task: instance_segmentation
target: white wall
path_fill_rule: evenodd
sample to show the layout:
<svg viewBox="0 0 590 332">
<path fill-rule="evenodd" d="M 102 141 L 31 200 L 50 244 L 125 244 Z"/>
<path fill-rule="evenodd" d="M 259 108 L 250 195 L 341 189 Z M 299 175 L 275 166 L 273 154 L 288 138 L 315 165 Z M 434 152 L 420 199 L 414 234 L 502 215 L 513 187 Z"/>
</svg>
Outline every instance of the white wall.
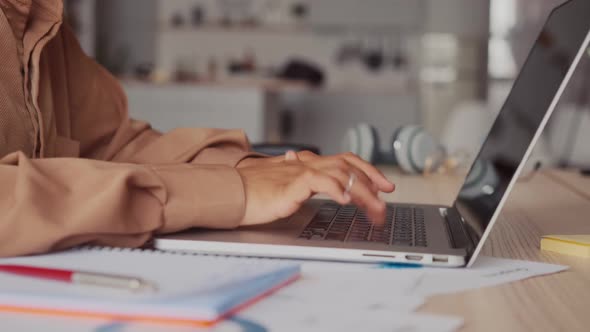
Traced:
<svg viewBox="0 0 590 332">
<path fill-rule="evenodd" d="M 450 33 L 463 37 L 480 38 L 488 35 L 489 27 L 489 0 L 428 0 L 425 6 L 426 12 L 425 26 L 427 32 Z"/>
</svg>

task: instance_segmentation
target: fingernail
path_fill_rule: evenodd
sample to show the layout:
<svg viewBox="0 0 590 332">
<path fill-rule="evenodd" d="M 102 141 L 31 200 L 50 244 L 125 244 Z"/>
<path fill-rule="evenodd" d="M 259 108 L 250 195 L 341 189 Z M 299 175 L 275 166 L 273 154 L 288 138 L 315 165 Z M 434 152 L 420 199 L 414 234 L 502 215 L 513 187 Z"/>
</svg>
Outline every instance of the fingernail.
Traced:
<svg viewBox="0 0 590 332">
<path fill-rule="evenodd" d="M 351 201 L 351 197 L 350 194 L 346 193 L 344 193 L 343 196 L 344 199 L 347 203 Z"/>
<path fill-rule="evenodd" d="M 296 159 L 297 158 L 295 152 L 293 151 L 287 151 L 285 155 L 285 159 L 288 161 L 291 161 Z"/>
</svg>

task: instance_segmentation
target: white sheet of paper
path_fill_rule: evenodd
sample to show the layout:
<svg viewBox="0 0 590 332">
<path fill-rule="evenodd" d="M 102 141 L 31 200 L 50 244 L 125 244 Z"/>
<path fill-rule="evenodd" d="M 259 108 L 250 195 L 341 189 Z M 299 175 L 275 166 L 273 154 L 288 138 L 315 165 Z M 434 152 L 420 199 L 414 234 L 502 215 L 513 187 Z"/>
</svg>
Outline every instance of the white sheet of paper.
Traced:
<svg viewBox="0 0 590 332">
<path fill-rule="evenodd" d="M 428 267 L 413 269 L 396 268 L 390 269 L 382 269 L 370 264 L 350 264 L 340 263 L 302 262 L 302 272 L 311 275 L 315 274 L 319 277 L 324 273 L 336 273 L 353 275 L 358 280 L 373 280 L 374 287 L 383 287 L 382 281 L 389 286 L 386 291 L 389 294 L 393 293 L 421 298 L 425 298 L 433 295 L 459 292 L 474 289 L 494 286 L 560 272 L 567 270 L 568 266 L 519 260 L 480 256 L 472 268 L 436 268 Z M 346 288 L 347 282 L 343 281 L 341 285 Z M 333 281 L 337 284 L 342 281 Z M 355 274 L 360 270 L 361 274 Z M 391 282 L 387 283 L 388 278 Z"/>
<path fill-rule="evenodd" d="M 304 331 L 340 331 L 345 332 L 372 331 L 454 331 L 464 323 L 461 318 L 421 315 L 412 312 L 423 304 L 424 298 L 401 295 L 405 288 L 412 285 L 412 280 L 401 275 L 392 277 L 389 271 L 342 271 L 304 272 L 304 276 L 302 280 L 245 310 L 229 321 L 221 324 L 214 329 L 215 332 L 226 332 L 235 331 L 236 326 L 251 327 L 243 330 L 250 332 L 275 331 L 297 332 Z"/>
<path fill-rule="evenodd" d="M 313 313 L 302 307 L 294 313 L 287 310 L 296 308 L 290 307 L 282 311 L 262 312 L 268 308 L 259 307 L 260 312 L 237 316 L 220 323 L 212 328 L 200 328 L 181 325 L 164 325 L 123 322 L 114 322 L 86 319 L 26 315 L 0 313 L 0 321 L 3 331 L 17 331 L 21 332 L 36 331 L 85 332 L 158 332 L 162 331 L 173 332 L 271 332 L 332 331 L 355 332 L 359 331 L 394 332 L 453 332 L 462 326 L 464 321 L 460 318 L 410 313 L 383 312 L 377 311 L 360 314 L 351 313 L 331 314 L 326 315 L 319 312 Z"/>
<path fill-rule="evenodd" d="M 422 315 L 411 313 L 424 303 L 423 297 L 409 296 L 402 294 L 415 285 L 415 274 L 393 274 L 389 271 L 372 268 L 369 271 L 368 266 L 333 263 L 304 263 L 302 269 L 302 278 L 292 285 L 280 290 L 271 297 L 248 308 L 229 321 L 219 325 L 212 331 L 219 332 L 239 331 L 234 329 L 242 325 L 242 331 L 298 331 L 358 331 L 362 330 L 375 331 L 453 331 L 462 324 L 462 319 Z"/>
<path fill-rule="evenodd" d="M 411 313 L 381 312 L 356 313 L 352 312 L 343 312 L 337 315 L 329 315 L 318 313 L 305 312 L 301 314 L 294 315 L 285 311 L 280 315 L 272 315 L 260 313 L 253 317 L 249 314 L 236 317 L 219 325 L 211 331 L 218 332 L 279 332 L 299 332 L 303 331 L 310 332 L 340 331 L 345 332 L 372 331 L 381 332 L 451 332 L 455 331 L 463 325 L 463 319 L 454 317 Z"/>
<path fill-rule="evenodd" d="M 389 270 L 369 269 L 362 270 L 341 268 L 329 269 L 320 266 L 316 267 L 304 264 L 302 268 L 302 278 L 290 286 L 280 290 L 271 297 L 262 302 L 263 304 L 270 303 L 278 306 L 285 305 L 289 302 L 300 302 L 314 308 L 319 308 L 323 311 L 331 308 L 339 311 L 354 310 L 370 310 L 374 308 L 384 308 L 397 311 L 412 311 L 424 304 L 424 298 L 414 296 L 410 297 L 406 295 L 408 289 L 412 289 L 419 280 L 418 275 L 412 274 L 392 274 Z"/>
<path fill-rule="evenodd" d="M 567 266 L 518 260 L 487 257 L 479 257 L 473 267 L 469 269 L 448 269 L 426 268 L 422 269 L 424 276 L 415 285 L 413 290 L 406 294 L 427 297 L 432 295 L 453 293 L 473 289 L 494 286 L 560 272 L 567 270 Z"/>
</svg>

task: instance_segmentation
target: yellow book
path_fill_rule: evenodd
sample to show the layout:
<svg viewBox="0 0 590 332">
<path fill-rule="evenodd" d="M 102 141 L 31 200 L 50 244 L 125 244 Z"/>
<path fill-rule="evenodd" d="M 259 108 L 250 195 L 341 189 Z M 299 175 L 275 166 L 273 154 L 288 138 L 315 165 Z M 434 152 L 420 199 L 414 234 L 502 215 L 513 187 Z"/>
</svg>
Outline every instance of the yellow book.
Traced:
<svg viewBox="0 0 590 332">
<path fill-rule="evenodd" d="M 581 257 L 590 258 L 590 235 L 547 235 L 542 237 L 541 242 L 541 249 L 543 250 Z"/>
</svg>

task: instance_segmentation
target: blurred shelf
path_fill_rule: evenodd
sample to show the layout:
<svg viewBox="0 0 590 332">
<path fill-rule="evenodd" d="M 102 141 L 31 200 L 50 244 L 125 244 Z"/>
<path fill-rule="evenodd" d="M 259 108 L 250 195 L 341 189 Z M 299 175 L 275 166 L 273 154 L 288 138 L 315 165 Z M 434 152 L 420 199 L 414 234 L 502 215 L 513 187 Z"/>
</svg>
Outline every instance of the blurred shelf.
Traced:
<svg viewBox="0 0 590 332">
<path fill-rule="evenodd" d="M 257 89 L 264 90 L 268 92 L 306 94 L 337 95 L 357 95 L 361 96 L 381 95 L 407 97 L 416 95 L 418 91 L 411 91 L 406 87 L 401 85 L 397 87 L 392 86 L 386 87 L 362 87 L 344 84 L 321 88 L 314 88 L 302 82 L 289 81 L 274 79 L 231 78 L 211 81 L 209 80 L 203 80 L 191 82 L 178 82 L 174 81 L 158 82 L 145 81 L 127 77 L 119 77 L 119 80 L 130 86 L 146 86 L 168 88 L 174 87 L 183 88 L 208 89 L 206 88 L 225 89 Z"/>
<path fill-rule="evenodd" d="M 208 23 L 200 25 L 192 25 L 188 24 L 179 26 L 173 26 L 167 22 L 161 22 L 157 25 L 158 27 L 157 32 L 231 32 L 250 33 L 254 32 L 275 33 L 314 33 L 313 29 L 307 26 L 295 25 L 234 25 L 228 26 L 220 24 Z"/>
<path fill-rule="evenodd" d="M 314 90 L 310 86 L 302 82 L 296 82 L 270 78 L 232 78 L 216 80 L 200 80 L 192 82 L 178 82 L 174 81 L 158 82 L 145 81 L 127 77 L 119 77 L 119 80 L 130 86 L 145 86 L 169 88 L 169 87 L 188 88 L 192 87 L 197 88 L 241 89 L 260 89 L 269 92 L 304 92 Z"/>
<path fill-rule="evenodd" d="M 408 27 L 399 25 L 377 25 L 349 27 L 338 25 L 331 25 L 327 24 L 323 25 L 294 24 L 292 25 L 245 25 L 225 26 L 221 24 L 208 23 L 201 25 L 191 25 L 173 26 L 169 23 L 165 22 L 160 22 L 156 31 L 160 33 L 185 33 L 189 32 L 254 33 L 277 34 L 298 34 L 343 35 L 355 34 L 356 35 L 397 35 L 401 33 L 408 35 L 418 35 L 422 34 L 421 30 L 409 29 Z"/>
</svg>

